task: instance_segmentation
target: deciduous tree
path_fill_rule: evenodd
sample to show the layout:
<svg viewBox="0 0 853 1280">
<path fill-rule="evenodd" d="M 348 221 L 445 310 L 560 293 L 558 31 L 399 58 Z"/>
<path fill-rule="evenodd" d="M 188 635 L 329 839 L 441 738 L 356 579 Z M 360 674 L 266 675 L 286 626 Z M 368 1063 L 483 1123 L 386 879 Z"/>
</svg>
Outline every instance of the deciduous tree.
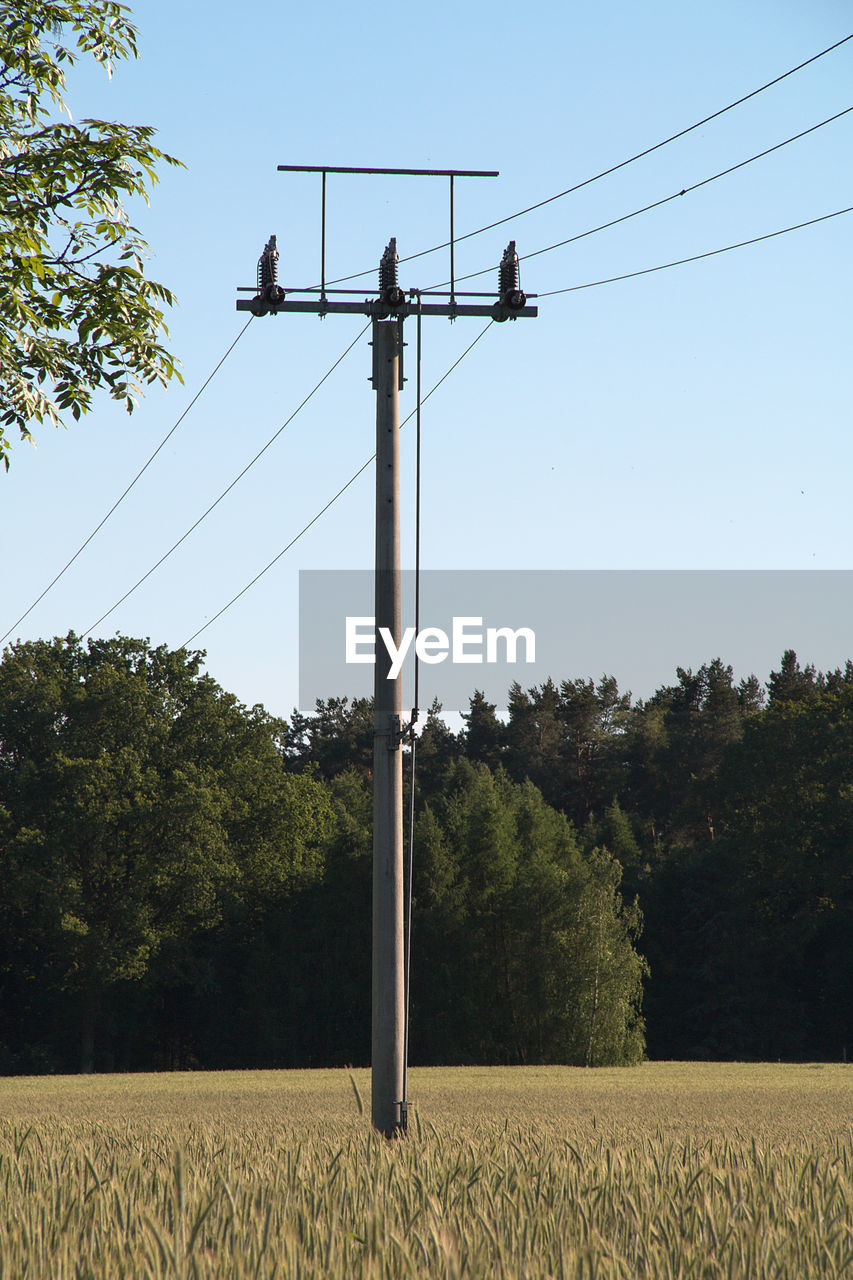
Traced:
<svg viewBox="0 0 853 1280">
<path fill-rule="evenodd" d="M 33 423 L 47 420 L 58 426 L 66 410 L 76 419 L 91 407 L 94 392 L 103 386 L 130 411 L 144 384 L 166 381 L 176 374 L 176 362 L 160 341 L 164 330 L 162 305 L 174 302 L 170 291 L 143 274 L 147 244 L 131 221 L 123 202 L 146 196 L 157 177 L 157 165 L 179 163 L 153 146 L 154 129 L 94 119 L 73 120 L 65 102 L 65 73 L 81 56 L 91 56 L 111 74 L 114 62 L 137 55 L 136 31 L 125 7 L 110 0 L 0 0 L 0 459 L 9 467 L 9 427 L 29 439 Z"/>
<path fill-rule="evenodd" d="M 4 886 L 0 915 L 7 964 L 25 961 L 39 981 L 60 991 L 76 1012 L 83 1069 L 92 1069 L 99 1016 L 115 984 L 139 981 L 165 943 L 207 930 L 221 918 L 224 902 L 240 902 L 244 917 L 258 916 L 258 905 L 283 897 L 319 876 L 331 812 L 323 787 L 309 778 L 293 778 L 283 771 L 279 751 L 280 726 L 259 708 L 249 711 L 200 671 L 201 655 L 122 637 L 83 643 L 72 634 L 65 639 L 15 644 L 0 661 L 0 877 Z"/>
</svg>

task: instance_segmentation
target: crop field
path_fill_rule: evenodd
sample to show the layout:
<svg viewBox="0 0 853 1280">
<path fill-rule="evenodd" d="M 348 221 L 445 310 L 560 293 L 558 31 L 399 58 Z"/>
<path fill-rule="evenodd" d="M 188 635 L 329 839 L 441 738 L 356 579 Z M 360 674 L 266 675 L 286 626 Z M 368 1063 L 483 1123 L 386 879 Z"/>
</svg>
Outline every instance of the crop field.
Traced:
<svg viewBox="0 0 853 1280">
<path fill-rule="evenodd" d="M 369 1071 L 324 1071 L 18 1078 L 0 1079 L 0 1280 L 118 1280 L 122 1277 L 340 1278 L 532 1280 L 588 1278 L 853 1277 L 853 1069 L 842 1066 L 727 1065 L 658 1063 L 630 1069 L 414 1069 L 410 1074 L 411 1115 L 409 1139 L 388 1143 L 369 1127 Z"/>
</svg>

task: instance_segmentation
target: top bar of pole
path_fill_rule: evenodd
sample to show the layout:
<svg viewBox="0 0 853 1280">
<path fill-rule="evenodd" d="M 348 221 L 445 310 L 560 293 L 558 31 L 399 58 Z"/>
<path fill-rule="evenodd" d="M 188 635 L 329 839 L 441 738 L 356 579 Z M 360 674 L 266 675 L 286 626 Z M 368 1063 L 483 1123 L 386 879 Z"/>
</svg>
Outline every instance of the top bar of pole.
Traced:
<svg viewBox="0 0 853 1280">
<path fill-rule="evenodd" d="M 382 175 L 434 176 L 449 177 L 498 177 L 500 171 L 438 170 L 395 168 L 336 167 L 323 165 L 305 166 L 278 164 L 277 171 Z"/>
</svg>

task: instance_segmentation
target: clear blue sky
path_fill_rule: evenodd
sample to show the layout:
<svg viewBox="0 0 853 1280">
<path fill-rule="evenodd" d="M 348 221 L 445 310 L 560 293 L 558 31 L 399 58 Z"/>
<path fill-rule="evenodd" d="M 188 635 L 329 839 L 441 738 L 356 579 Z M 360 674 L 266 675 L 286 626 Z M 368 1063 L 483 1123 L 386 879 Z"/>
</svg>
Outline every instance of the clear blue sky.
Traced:
<svg viewBox="0 0 853 1280">
<path fill-rule="evenodd" d="M 154 4 L 133 5 L 143 56 L 108 79 L 95 67 L 70 73 L 68 96 L 75 118 L 99 116 L 155 125 L 160 146 L 183 160 L 186 170 L 169 170 L 134 219 L 155 251 L 148 271 L 179 295 L 168 323 L 186 383 L 151 392 L 130 419 L 104 398 L 80 425 L 36 431 L 37 449 L 20 444 L 0 488 L 4 546 L 2 634 L 83 541 L 175 421 L 246 321 L 235 312 L 236 286 L 253 284 L 257 256 L 271 231 L 278 235 L 282 284 L 315 284 L 319 269 L 319 177 L 278 174 L 277 163 L 499 169 L 499 179 L 457 182 L 457 233 L 475 229 L 563 190 L 688 126 L 853 31 L 850 6 L 840 0 L 723 0 L 712 6 L 618 3 L 368 5 Z M 433 569 L 851 569 L 851 242 L 852 214 L 763 243 L 652 275 L 541 299 L 539 320 L 494 326 L 424 408 L 423 564 Z M 258 451 L 354 338 L 363 320 L 283 316 L 254 320 L 221 371 L 124 504 L 70 570 L 14 633 L 22 639 L 86 630 L 160 557 Z M 367 335 L 242 482 L 159 571 L 99 627 L 178 647 L 248 582 L 332 496 L 374 449 Z M 528 293 L 565 288 L 715 249 L 853 205 L 853 114 L 680 200 L 521 265 Z M 853 41 L 753 100 L 617 174 L 457 246 L 457 274 L 494 265 L 510 237 L 527 254 L 683 189 L 853 105 Z M 373 483 L 368 471 L 271 572 L 198 639 L 211 674 L 244 701 L 286 716 L 295 702 L 298 569 L 371 567 Z M 403 256 L 446 239 L 447 186 L 437 179 L 329 178 L 328 275 L 372 268 L 392 234 Z M 424 388 L 430 388 L 481 330 L 480 320 L 424 323 Z M 403 287 L 428 287 L 447 279 L 445 254 L 401 266 Z M 413 489 L 412 428 L 403 432 L 407 525 Z M 414 407 L 414 326 L 410 326 L 409 375 L 402 413 Z M 684 655 L 694 665 L 717 654 Z M 778 653 L 795 638 L 779 634 Z"/>
</svg>

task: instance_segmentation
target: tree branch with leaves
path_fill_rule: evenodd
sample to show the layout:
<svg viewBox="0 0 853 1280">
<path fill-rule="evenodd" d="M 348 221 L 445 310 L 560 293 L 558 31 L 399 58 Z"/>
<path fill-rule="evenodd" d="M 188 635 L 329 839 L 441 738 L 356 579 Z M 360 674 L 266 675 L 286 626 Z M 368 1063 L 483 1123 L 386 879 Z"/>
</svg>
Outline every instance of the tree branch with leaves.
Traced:
<svg viewBox="0 0 853 1280">
<path fill-rule="evenodd" d="M 9 469 L 9 428 L 30 440 L 32 424 L 47 421 L 58 427 L 68 410 L 76 420 L 91 408 L 95 390 L 103 388 L 131 412 L 146 385 L 179 377 L 176 362 L 161 341 L 167 335 L 163 307 L 174 303 L 173 293 L 144 274 L 148 245 L 130 219 L 124 202 L 140 197 L 147 202 L 160 165 L 181 163 L 153 146 L 154 128 L 89 119 L 74 124 L 65 101 L 65 70 L 85 54 L 94 58 L 111 75 L 115 61 L 138 56 L 136 32 L 125 6 L 105 0 L 65 0 L 55 3 L 0 0 L 0 459 Z"/>
</svg>

